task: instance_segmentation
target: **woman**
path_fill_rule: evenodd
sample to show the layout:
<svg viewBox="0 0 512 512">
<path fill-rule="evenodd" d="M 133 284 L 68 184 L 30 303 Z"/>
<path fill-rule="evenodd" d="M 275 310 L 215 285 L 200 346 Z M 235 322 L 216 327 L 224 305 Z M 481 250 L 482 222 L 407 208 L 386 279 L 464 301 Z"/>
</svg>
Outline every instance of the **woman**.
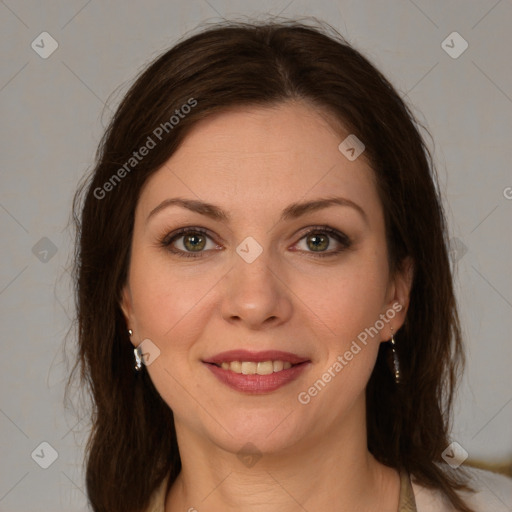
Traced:
<svg viewBox="0 0 512 512">
<path fill-rule="evenodd" d="M 86 478 L 88 496 L 94 511 L 129 511 L 418 510 L 491 510 L 492 492 L 477 492 L 481 485 L 458 464 L 463 461 L 449 439 L 450 411 L 457 377 L 463 361 L 461 335 L 447 250 L 447 229 L 430 156 L 407 107 L 384 76 L 336 33 L 291 21 L 280 23 L 224 23 L 185 39 L 157 59 L 143 72 L 123 99 L 103 139 L 94 171 L 74 200 L 78 227 L 76 276 L 81 376 L 91 389 L 94 406 L 93 428 L 89 439 Z M 503 492 L 510 492 L 509 480 L 479 471 L 488 488 L 497 482 Z"/>
</svg>

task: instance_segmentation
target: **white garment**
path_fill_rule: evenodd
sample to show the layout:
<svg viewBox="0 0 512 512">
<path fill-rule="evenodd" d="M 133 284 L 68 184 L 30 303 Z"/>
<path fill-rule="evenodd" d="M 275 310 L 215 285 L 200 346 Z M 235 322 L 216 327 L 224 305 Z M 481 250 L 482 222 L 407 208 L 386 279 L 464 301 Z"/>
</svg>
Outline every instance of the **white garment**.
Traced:
<svg viewBox="0 0 512 512">
<path fill-rule="evenodd" d="M 469 483 L 476 493 L 468 493 L 464 491 L 457 491 L 463 500 L 477 512 L 512 512 L 512 479 L 503 475 L 465 466 L 465 468 L 472 478 Z M 423 487 L 414 482 L 414 477 L 411 481 L 415 497 L 418 512 L 455 512 L 455 510 L 447 500 L 443 496 L 441 492 Z"/>
</svg>

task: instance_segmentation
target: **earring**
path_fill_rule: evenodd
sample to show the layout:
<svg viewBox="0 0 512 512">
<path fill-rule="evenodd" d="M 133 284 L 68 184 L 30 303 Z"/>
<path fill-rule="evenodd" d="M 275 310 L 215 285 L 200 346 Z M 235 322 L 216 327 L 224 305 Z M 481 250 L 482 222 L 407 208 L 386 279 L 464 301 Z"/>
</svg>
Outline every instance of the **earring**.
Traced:
<svg viewBox="0 0 512 512">
<path fill-rule="evenodd" d="M 138 347 L 134 349 L 135 361 L 136 361 L 135 366 L 135 370 L 139 372 L 142 368 L 142 348 L 140 344 Z"/>
<path fill-rule="evenodd" d="M 393 362 L 394 372 L 395 383 L 399 384 L 400 382 L 400 368 L 399 361 L 396 349 L 396 344 L 394 339 L 393 332 L 392 332 L 390 341 L 393 358 Z"/>
<path fill-rule="evenodd" d="M 138 347 L 134 349 L 135 361 L 135 369 L 138 373 L 142 368 L 142 348 L 140 344 Z M 133 331 L 130 329 L 128 329 L 128 333 L 130 337 L 133 335 Z"/>
</svg>

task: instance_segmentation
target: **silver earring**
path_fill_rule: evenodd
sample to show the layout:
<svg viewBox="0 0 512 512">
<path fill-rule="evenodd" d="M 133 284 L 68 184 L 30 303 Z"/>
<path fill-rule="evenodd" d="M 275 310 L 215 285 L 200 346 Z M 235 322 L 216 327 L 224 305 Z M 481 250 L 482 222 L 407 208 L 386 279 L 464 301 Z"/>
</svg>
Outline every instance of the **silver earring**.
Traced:
<svg viewBox="0 0 512 512">
<path fill-rule="evenodd" d="M 135 361 L 135 370 L 139 372 L 142 368 L 142 348 L 140 344 L 138 347 L 134 349 Z M 128 331 L 130 338 L 133 334 L 133 331 L 129 328 Z"/>
<path fill-rule="evenodd" d="M 139 372 L 142 368 L 142 348 L 140 344 L 138 347 L 134 349 L 135 361 L 135 370 Z"/>
<path fill-rule="evenodd" d="M 394 373 L 395 383 L 399 384 L 400 382 L 400 368 L 399 361 L 396 349 L 396 344 L 394 339 L 393 332 L 392 332 L 390 340 L 393 357 L 393 361 Z"/>
</svg>

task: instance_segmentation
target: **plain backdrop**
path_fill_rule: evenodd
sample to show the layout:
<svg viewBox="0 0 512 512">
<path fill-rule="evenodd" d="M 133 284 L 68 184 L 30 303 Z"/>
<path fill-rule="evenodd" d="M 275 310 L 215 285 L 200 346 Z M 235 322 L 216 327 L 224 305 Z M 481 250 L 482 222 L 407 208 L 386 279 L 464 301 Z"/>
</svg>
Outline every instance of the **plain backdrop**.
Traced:
<svg viewBox="0 0 512 512">
<path fill-rule="evenodd" d="M 81 462 L 88 424 L 63 405 L 64 384 L 70 364 L 63 355 L 64 340 L 73 316 L 73 299 L 68 272 L 72 247 L 71 232 L 67 228 L 72 196 L 80 178 L 93 166 L 95 150 L 113 109 L 135 76 L 151 59 L 201 23 L 226 18 L 257 19 L 272 14 L 290 18 L 312 16 L 328 21 L 385 73 L 433 136 L 427 141 L 434 154 L 448 218 L 458 301 L 468 355 L 468 368 L 457 399 L 452 437 L 475 459 L 500 460 L 512 456 L 512 347 L 510 336 L 512 329 L 511 215 L 512 211 L 512 66 L 512 4 L 511 0 L 451 1 L 399 0 L 387 1 L 277 0 L 241 1 L 203 0 L 177 1 L 147 0 L 134 2 L 85 0 L 35 2 L 8 0 L 0 2 L 0 32 L 2 63 L 0 70 L 1 153 L 0 223 L 2 236 L 0 290 L 2 353 L 0 360 L 0 463 L 0 512 L 87 511 Z"/>
</svg>

